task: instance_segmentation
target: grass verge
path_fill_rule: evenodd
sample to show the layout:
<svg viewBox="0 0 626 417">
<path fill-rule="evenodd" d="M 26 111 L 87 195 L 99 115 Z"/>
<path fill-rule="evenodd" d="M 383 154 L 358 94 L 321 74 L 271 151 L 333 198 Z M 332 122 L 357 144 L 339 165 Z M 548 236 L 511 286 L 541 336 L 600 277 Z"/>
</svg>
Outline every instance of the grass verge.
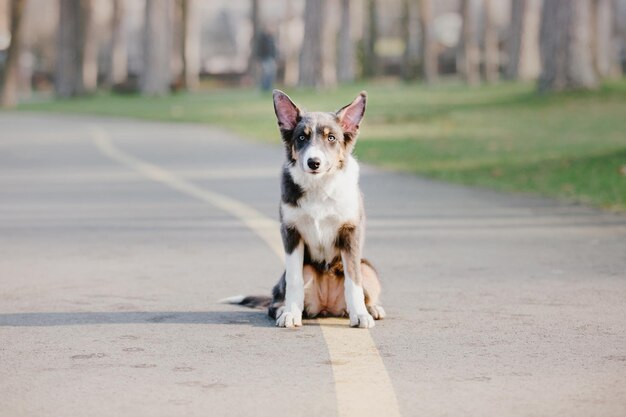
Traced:
<svg viewBox="0 0 626 417">
<path fill-rule="evenodd" d="M 380 84 L 344 86 L 332 92 L 288 91 L 296 102 L 311 110 L 334 110 L 351 101 L 360 89 L 367 88 L 369 95 L 368 109 L 357 151 L 358 158 L 367 162 L 459 183 L 566 198 L 613 210 L 626 211 L 626 80 L 608 83 L 599 91 L 539 96 L 531 85 L 509 84 L 471 88 L 459 85 L 445 85 L 429 88 L 420 85 Z M 131 117 L 155 120 L 209 123 L 229 128 L 244 136 L 270 142 L 279 140 L 270 95 L 250 90 L 219 90 L 198 94 L 181 94 L 160 98 L 103 94 L 79 99 L 25 104 L 19 109 L 27 111 L 64 112 Z"/>
</svg>

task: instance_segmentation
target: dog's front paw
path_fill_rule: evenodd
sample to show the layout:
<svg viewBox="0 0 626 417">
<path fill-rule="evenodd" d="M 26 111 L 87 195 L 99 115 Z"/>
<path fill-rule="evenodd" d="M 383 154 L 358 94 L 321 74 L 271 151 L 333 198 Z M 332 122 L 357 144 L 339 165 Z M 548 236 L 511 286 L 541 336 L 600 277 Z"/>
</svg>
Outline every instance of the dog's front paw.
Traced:
<svg viewBox="0 0 626 417">
<path fill-rule="evenodd" d="M 367 313 L 363 314 L 350 314 L 350 327 L 367 328 L 371 328 L 375 326 L 374 318 L 370 314 Z"/>
<path fill-rule="evenodd" d="M 284 327 L 288 328 L 297 327 L 302 327 L 302 313 L 300 312 L 285 311 L 283 310 L 279 316 L 276 321 L 276 327 Z"/>
<path fill-rule="evenodd" d="M 382 306 L 376 305 L 368 305 L 367 308 L 368 311 L 372 316 L 375 320 L 380 320 L 385 318 L 386 314 L 386 313 Z"/>
</svg>

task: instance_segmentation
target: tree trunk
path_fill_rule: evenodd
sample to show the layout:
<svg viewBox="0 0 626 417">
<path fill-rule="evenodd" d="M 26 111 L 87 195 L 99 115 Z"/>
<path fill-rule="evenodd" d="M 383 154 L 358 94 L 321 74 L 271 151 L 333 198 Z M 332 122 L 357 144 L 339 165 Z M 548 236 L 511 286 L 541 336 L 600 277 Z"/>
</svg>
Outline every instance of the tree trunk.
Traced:
<svg viewBox="0 0 626 417">
<path fill-rule="evenodd" d="M 404 47 L 401 72 L 402 78 L 407 81 L 413 79 L 415 75 L 413 69 L 415 64 L 412 62 L 411 49 L 411 29 L 410 25 L 412 4 L 413 0 L 402 0 L 402 5 L 401 30 Z"/>
<path fill-rule="evenodd" d="M 112 32 L 109 68 L 109 73 L 107 78 L 107 82 L 110 87 L 125 82 L 127 78 L 127 65 L 128 61 L 127 54 L 127 45 L 126 22 L 124 10 L 124 0 L 113 0 L 113 6 L 111 26 L 111 34 Z"/>
<path fill-rule="evenodd" d="M 81 0 L 60 0 L 58 45 L 55 80 L 55 92 L 58 97 L 70 97 L 83 94 L 85 90 L 83 80 L 83 54 L 84 56 L 83 44 L 85 28 L 84 21 L 82 21 L 81 4 Z"/>
<path fill-rule="evenodd" d="M 250 7 L 250 16 L 252 27 L 252 34 L 250 50 L 250 55 L 248 61 L 248 71 L 247 69 L 248 76 L 255 80 L 258 78 L 258 71 L 257 62 L 259 58 L 258 55 L 258 51 L 259 39 L 261 31 L 260 12 L 260 7 L 259 0 L 251 0 Z"/>
<path fill-rule="evenodd" d="M 539 74 L 541 64 L 539 53 L 539 35 L 541 0 L 513 0 L 511 7 L 511 19 L 507 47 L 508 62 L 506 69 L 506 78 L 516 80 L 527 80 L 536 79 Z"/>
<path fill-rule="evenodd" d="M 431 84 L 436 81 L 438 74 L 438 58 L 432 24 L 432 0 L 419 0 L 419 13 L 421 37 L 421 53 L 422 75 L 425 82 Z"/>
<path fill-rule="evenodd" d="M 592 12 L 592 36 L 594 67 L 599 77 L 604 78 L 617 76 L 621 75 L 619 64 L 619 49 L 618 44 L 615 44 L 615 24 L 617 23 L 615 17 L 617 10 L 616 11 L 614 0 L 593 0 Z"/>
<path fill-rule="evenodd" d="M 626 40 L 622 39 L 624 22 L 620 19 L 620 5 L 619 7 L 620 0 L 613 0 L 612 5 L 613 16 L 612 21 L 612 39 L 611 43 L 612 51 L 612 63 L 610 73 L 610 78 L 619 78 L 623 75 L 621 58 L 623 49 L 626 47 Z"/>
<path fill-rule="evenodd" d="M 371 77 L 378 74 L 378 59 L 375 47 L 378 39 L 377 8 L 377 0 L 367 0 L 367 10 L 366 27 L 364 31 L 363 64 L 363 76 L 367 77 Z"/>
<path fill-rule="evenodd" d="M 518 79 L 520 59 L 521 55 L 522 43 L 525 29 L 524 25 L 526 18 L 526 12 L 528 0 L 512 0 L 511 6 L 510 21 L 507 48 L 508 60 L 506 72 L 506 77 L 514 80 Z"/>
<path fill-rule="evenodd" d="M 140 89 L 143 95 L 163 95 L 169 92 L 171 79 L 170 70 L 171 34 L 172 28 L 170 4 L 169 0 L 147 0 L 145 7 L 144 37 L 143 41 L 144 48 L 143 67 L 140 82 Z"/>
<path fill-rule="evenodd" d="M 306 0 L 305 7 L 305 15 L 304 38 L 300 55 L 299 74 L 299 85 L 305 87 L 333 87 L 336 83 L 336 70 L 333 57 L 334 51 L 330 46 L 328 41 L 332 35 L 328 30 L 327 17 L 327 0 Z"/>
<path fill-rule="evenodd" d="M 341 20 L 339 33 L 337 71 L 338 69 L 338 80 L 341 82 L 353 82 L 355 79 L 355 49 L 351 34 L 351 0 L 341 0 Z"/>
<path fill-rule="evenodd" d="M 492 0 L 484 0 L 485 21 L 484 22 L 484 68 L 485 78 L 488 83 L 493 83 L 498 81 L 499 75 L 499 46 L 497 29 L 495 24 Z"/>
<path fill-rule="evenodd" d="M 198 14 L 196 8 L 196 2 L 193 0 L 182 0 L 181 4 L 182 12 L 182 73 L 183 87 L 187 90 L 192 91 L 196 89 L 199 83 L 200 61 L 200 42 L 199 37 L 200 33 L 199 28 Z"/>
<path fill-rule="evenodd" d="M 293 6 L 293 2 L 288 1 L 286 5 L 285 22 L 280 36 L 282 48 L 281 53 L 283 54 L 285 62 L 284 77 L 283 83 L 287 86 L 292 87 L 297 86 L 299 77 L 299 32 L 302 28 L 300 22 L 295 16 Z"/>
<path fill-rule="evenodd" d="M 458 57 L 458 69 L 463 80 L 470 85 L 476 85 L 479 81 L 479 50 L 476 39 L 475 26 L 476 27 L 473 10 L 473 2 L 470 0 L 461 0 L 462 31 L 461 35 L 459 56 Z"/>
<path fill-rule="evenodd" d="M 401 74 L 404 80 L 408 81 L 414 79 L 419 75 L 418 71 L 421 64 L 421 56 L 422 48 L 421 44 L 423 35 L 420 30 L 421 26 L 419 22 L 419 14 L 418 10 L 419 4 L 419 0 L 403 0 L 402 4 L 403 8 L 403 15 L 401 21 L 401 27 L 404 46 L 404 50 L 402 60 L 402 69 Z"/>
<path fill-rule="evenodd" d="M 333 3 L 327 2 L 325 7 L 324 18 L 324 25 L 322 35 L 322 61 L 323 71 L 322 69 L 323 78 L 322 85 L 326 88 L 332 88 L 337 86 L 337 29 L 330 24 L 331 21 L 329 9 Z M 338 11 L 332 13 L 338 13 Z"/>
<path fill-rule="evenodd" d="M 558 91 L 570 89 L 592 89 L 598 87 L 598 79 L 594 70 L 591 45 L 592 12 L 590 0 L 545 0 L 543 9 L 541 27 L 541 53 L 543 68 L 538 85 L 539 91 Z"/>
<path fill-rule="evenodd" d="M 83 54 L 82 70 L 83 84 L 85 92 L 91 93 L 95 91 L 97 87 L 98 71 L 98 44 L 96 28 L 94 20 L 94 2 L 98 0 L 81 0 L 80 7 L 83 37 L 82 42 Z"/>
<path fill-rule="evenodd" d="M 0 106 L 4 108 L 16 107 L 18 100 L 18 83 L 19 61 L 21 36 L 20 36 L 25 0 L 12 0 L 10 14 L 10 30 L 11 38 L 0 83 L 1 98 L 0 99 Z"/>
</svg>

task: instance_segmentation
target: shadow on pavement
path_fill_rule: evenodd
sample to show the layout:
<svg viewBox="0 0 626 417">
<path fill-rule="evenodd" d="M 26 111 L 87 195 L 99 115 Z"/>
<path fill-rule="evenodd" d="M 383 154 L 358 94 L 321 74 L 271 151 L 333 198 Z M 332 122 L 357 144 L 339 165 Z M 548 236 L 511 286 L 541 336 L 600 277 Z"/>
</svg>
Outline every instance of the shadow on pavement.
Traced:
<svg viewBox="0 0 626 417">
<path fill-rule="evenodd" d="M 234 325 L 244 325 L 256 327 L 274 327 L 274 321 L 270 319 L 264 311 L 254 310 L 250 311 L 226 311 L 188 312 L 180 311 L 158 312 L 52 312 L 0 314 L 0 326 L 26 327 L 31 326 L 60 326 L 106 324 L 211 324 Z"/>
</svg>

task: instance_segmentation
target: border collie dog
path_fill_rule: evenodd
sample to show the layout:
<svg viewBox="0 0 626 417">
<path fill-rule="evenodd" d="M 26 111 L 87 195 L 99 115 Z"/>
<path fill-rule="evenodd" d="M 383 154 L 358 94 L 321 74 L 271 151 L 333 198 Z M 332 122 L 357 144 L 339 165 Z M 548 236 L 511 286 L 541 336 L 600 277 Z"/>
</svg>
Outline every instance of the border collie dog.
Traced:
<svg viewBox="0 0 626 417">
<path fill-rule="evenodd" d="M 300 327 L 303 317 L 332 316 L 348 316 L 352 327 L 372 328 L 375 320 L 384 318 L 385 312 L 378 302 L 381 288 L 377 272 L 369 262 L 361 257 L 364 242 L 365 220 L 362 196 L 359 186 L 359 166 L 352 153 L 366 106 L 366 92 L 361 92 L 354 101 L 336 112 L 307 112 L 300 110 L 286 94 L 274 89 L 273 98 L 275 111 L 286 154 L 282 175 L 282 193 L 280 205 L 281 233 L 286 256 L 286 269 L 273 289 L 273 297 L 234 297 L 225 301 L 251 307 L 268 307 L 268 312 L 279 327 Z"/>
</svg>

